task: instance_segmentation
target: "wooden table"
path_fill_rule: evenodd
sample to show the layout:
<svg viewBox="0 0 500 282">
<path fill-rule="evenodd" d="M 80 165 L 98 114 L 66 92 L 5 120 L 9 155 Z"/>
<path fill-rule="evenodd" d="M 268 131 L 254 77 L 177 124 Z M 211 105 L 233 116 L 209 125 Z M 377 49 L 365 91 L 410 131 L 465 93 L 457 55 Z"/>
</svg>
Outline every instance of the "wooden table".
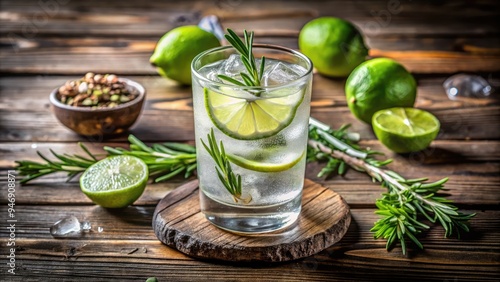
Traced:
<svg viewBox="0 0 500 282">
<path fill-rule="evenodd" d="M 217 0 L 213 1 L 139 1 L 1 0 L 0 24 L 0 80 L 1 226 L 0 233 L 2 261 L 1 281 L 143 281 L 152 275 L 163 281 L 227 280 L 232 281 L 316 281 L 381 280 L 499 281 L 500 221 L 500 102 L 496 98 L 448 100 L 441 83 L 450 75 L 460 72 L 477 73 L 499 86 L 500 62 L 499 3 L 494 1 L 437 1 L 276 1 Z M 330 79 L 314 74 L 312 117 L 328 122 L 335 128 L 347 123 L 352 124 L 352 130 L 361 134 L 363 145 L 382 151 L 395 162 L 389 166 L 407 177 L 428 177 L 432 180 L 449 177 L 446 194 L 464 211 L 478 213 L 471 223 L 472 231 L 458 239 L 445 239 L 442 228 L 435 228 L 422 238 L 425 251 L 412 250 L 406 257 L 397 248 L 391 252 L 385 251 L 385 241 L 375 240 L 369 230 L 377 219 L 374 203 L 384 190 L 363 174 L 351 171 L 344 176 L 325 180 L 315 177 L 321 166 L 308 164 L 307 177 L 330 187 L 343 196 L 351 207 L 353 221 L 345 237 L 337 244 L 309 258 L 282 264 L 235 264 L 196 260 L 161 244 L 151 229 L 151 217 L 157 202 L 173 189 L 187 180 L 180 178 L 164 183 L 149 185 L 136 204 L 120 212 L 103 209 L 93 204 L 81 193 L 77 181 L 65 183 L 62 175 L 46 177 L 31 185 L 17 186 L 15 202 L 16 275 L 7 274 L 6 257 L 10 251 L 6 245 L 11 234 L 7 227 L 7 171 L 13 169 L 15 159 L 37 159 L 36 150 L 47 154 L 50 147 L 58 152 L 76 153 L 78 141 L 83 141 L 95 152 L 102 152 L 103 145 L 126 146 L 126 135 L 106 140 L 85 138 L 74 134 L 59 124 L 49 109 L 48 93 L 54 88 L 89 71 L 118 74 L 141 82 L 149 91 L 143 115 L 130 132 L 145 141 L 192 141 L 194 137 L 190 87 L 181 87 L 157 75 L 147 61 L 159 37 L 175 26 L 197 23 L 202 15 L 217 14 L 224 25 L 241 33 L 244 28 L 256 31 L 256 42 L 279 44 L 297 49 L 297 35 L 304 24 L 315 17 L 327 15 L 342 17 L 353 22 L 364 32 L 372 56 L 392 57 L 405 65 L 418 80 L 418 98 L 415 106 L 434 113 L 442 121 L 442 130 L 430 149 L 418 154 L 396 155 L 381 146 L 368 126 L 354 119 L 346 106 L 342 79 Z M 79 239 L 53 239 L 48 228 L 59 219 L 68 215 L 74 215 L 104 229 Z"/>
</svg>

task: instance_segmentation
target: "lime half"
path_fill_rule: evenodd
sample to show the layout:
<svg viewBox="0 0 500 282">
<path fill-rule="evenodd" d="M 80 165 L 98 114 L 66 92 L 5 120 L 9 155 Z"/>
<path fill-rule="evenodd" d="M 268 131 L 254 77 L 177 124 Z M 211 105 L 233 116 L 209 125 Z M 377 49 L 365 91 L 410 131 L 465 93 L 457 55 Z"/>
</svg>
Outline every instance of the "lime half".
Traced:
<svg viewBox="0 0 500 282">
<path fill-rule="evenodd" d="M 296 93 L 289 95 L 279 95 L 279 97 L 268 97 L 264 98 L 258 97 L 254 99 L 250 99 L 234 97 L 205 88 L 204 90 L 206 110 L 215 126 L 224 133 L 232 138 L 244 140 L 253 140 L 273 136 L 289 125 L 292 121 L 298 108 L 304 97 L 304 90 L 297 91 Z"/>
<path fill-rule="evenodd" d="M 372 122 L 373 129 L 377 137 L 386 147 L 395 152 L 400 153 L 406 153 L 419 151 L 425 149 L 436 137 L 440 128 L 439 120 L 433 115 L 427 111 L 411 108 L 404 108 L 398 107 L 378 111 L 373 115 Z"/>
<path fill-rule="evenodd" d="M 80 186 L 83 193 L 89 197 L 92 201 L 101 206 L 107 208 L 120 208 L 125 207 L 131 204 L 141 196 L 146 186 L 148 178 L 148 167 L 141 159 L 131 156 L 121 155 L 106 158 L 89 167 L 80 178 Z"/>
<path fill-rule="evenodd" d="M 240 156 L 232 154 L 227 154 L 229 161 L 243 168 L 255 171 L 264 172 L 279 172 L 287 170 L 293 167 L 303 158 L 305 154 L 305 149 L 300 156 L 293 160 L 288 162 L 280 163 L 272 163 L 266 161 L 265 157 L 254 159 L 250 159 Z"/>
</svg>

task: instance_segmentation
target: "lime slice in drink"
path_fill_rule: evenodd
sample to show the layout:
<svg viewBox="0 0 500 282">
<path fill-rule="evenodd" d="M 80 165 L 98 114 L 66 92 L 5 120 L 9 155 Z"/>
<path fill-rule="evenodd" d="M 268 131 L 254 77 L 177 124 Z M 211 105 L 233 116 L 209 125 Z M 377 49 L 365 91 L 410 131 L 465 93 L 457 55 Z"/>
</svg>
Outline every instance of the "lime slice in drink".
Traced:
<svg viewBox="0 0 500 282">
<path fill-rule="evenodd" d="M 304 89 L 290 95 L 276 95 L 276 97 L 272 97 L 249 99 L 235 97 L 204 88 L 205 100 L 205 105 L 208 113 L 212 121 L 217 128 L 227 135 L 233 138 L 243 140 L 254 140 L 272 136 L 279 132 L 291 123 L 299 106 L 303 99 L 304 95 Z"/>
<path fill-rule="evenodd" d="M 406 153 L 419 151 L 425 149 L 436 137 L 440 128 L 439 120 L 433 115 L 427 111 L 411 108 L 404 108 L 398 107 L 378 111 L 373 115 L 372 122 L 373 129 L 377 137 L 386 147 L 395 152 L 400 153 Z"/>
<path fill-rule="evenodd" d="M 120 208 L 125 207 L 131 204 L 141 196 L 146 186 L 148 178 L 148 167 L 141 159 L 131 156 L 121 155 L 119 156 L 111 156 L 100 161 L 89 167 L 80 178 L 80 185 L 82 192 L 86 195 L 95 203 L 106 208 Z"/>
<path fill-rule="evenodd" d="M 291 168 L 297 164 L 303 158 L 305 154 L 305 150 L 300 156 L 296 158 L 291 161 L 283 163 L 273 163 L 269 162 L 262 155 L 266 154 L 261 154 L 260 157 L 256 158 L 252 160 L 244 157 L 232 154 L 227 154 L 229 161 L 243 168 L 255 171 L 264 172 L 279 172 L 287 170 Z M 271 155 L 273 153 L 268 153 L 267 155 Z"/>
</svg>

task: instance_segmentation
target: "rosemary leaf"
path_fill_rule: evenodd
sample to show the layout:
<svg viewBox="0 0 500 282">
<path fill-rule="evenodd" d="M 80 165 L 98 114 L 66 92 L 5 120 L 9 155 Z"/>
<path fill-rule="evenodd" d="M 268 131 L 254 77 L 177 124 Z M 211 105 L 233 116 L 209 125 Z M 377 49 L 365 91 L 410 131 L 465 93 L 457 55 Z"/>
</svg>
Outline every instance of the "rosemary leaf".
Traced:
<svg viewBox="0 0 500 282">
<path fill-rule="evenodd" d="M 221 74 L 219 74 L 218 77 L 223 80 L 225 80 L 236 85 L 241 86 L 246 86 L 246 85 L 237 80 L 225 75 Z"/>
<path fill-rule="evenodd" d="M 235 175 L 233 171 L 229 161 L 226 155 L 224 147 L 222 141 L 220 141 L 218 146 L 213 129 L 212 128 L 210 132 L 207 136 L 207 141 L 209 145 L 206 144 L 205 141 L 201 140 L 203 146 L 215 162 L 217 174 L 220 181 L 227 190 L 234 198 L 235 202 L 242 201 L 248 203 L 246 200 L 241 198 L 242 192 L 241 183 L 242 185 L 241 176 L 239 175 Z"/>
<path fill-rule="evenodd" d="M 264 56 L 261 60 L 260 68 L 258 68 L 255 58 L 253 54 L 253 48 L 254 32 L 249 33 L 245 29 L 243 34 L 244 36 L 243 41 L 232 29 L 227 29 L 228 34 L 225 34 L 225 37 L 229 43 L 233 46 L 240 55 L 242 62 L 246 69 L 247 73 L 241 72 L 240 76 L 244 84 L 237 80 L 224 75 L 217 75 L 221 79 L 239 86 L 260 86 L 264 71 L 266 61 Z M 255 94 L 259 95 L 259 91 Z"/>
<path fill-rule="evenodd" d="M 427 230 L 431 227 L 421 222 L 424 218 L 433 223 L 439 223 L 444 229 L 444 236 L 448 237 L 454 234 L 460 235 L 460 230 L 465 231 L 469 230 L 467 223 L 475 214 L 461 214 L 449 199 L 435 195 L 444 187 L 448 177 L 434 182 L 426 182 L 428 178 L 406 179 L 397 172 L 384 168 L 391 160 L 374 160 L 371 151 L 358 148 L 348 136 L 345 126 L 338 130 L 331 130 L 329 126 L 311 118 L 310 125 L 307 161 L 327 161 L 326 165 L 317 176 L 326 176 L 335 172 L 341 174 L 345 172 L 340 166 L 347 165 L 359 171 L 365 172 L 375 181 L 380 182 L 381 186 L 387 189 L 387 193 L 383 193 L 381 198 L 376 201 L 377 213 L 381 217 L 371 230 L 376 238 L 382 238 L 387 240 L 386 246 L 387 250 L 391 250 L 397 240 L 401 247 L 403 254 L 407 254 L 407 242 L 412 242 L 421 250 L 424 246 L 418 241 L 418 236 L 423 230 Z"/>
<path fill-rule="evenodd" d="M 148 166 L 151 175 L 158 176 L 155 180 L 157 182 L 168 180 L 184 171 L 184 176 L 187 178 L 193 174 L 196 167 L 196 162 L 195 147 L 185 144 L 174 143 L 156 144 L 150 147 L 131 134 L 128 139 L 130 143 L 130 150 L 105 146 L 102 148 L 110 155 L 129 155 L 137 157 L 144 161 Z M 68 181 L 76 176 L 95 163 L 100 160 L 93 154 L 92 154 L 84 144 L 79 143 L 80 147 L 91 159 L 78 155 L 60 154 L 50 150 L 50 151 L 57 160 L 51 160 L 39 152 L 36 152 L 45 163 L 22 160 L 16 162 L 19 174 L 25 176 L 20 182 L 24 184 L 43 176 L 58 172 L 66 172 L 68 177 Z"/>
</svg>

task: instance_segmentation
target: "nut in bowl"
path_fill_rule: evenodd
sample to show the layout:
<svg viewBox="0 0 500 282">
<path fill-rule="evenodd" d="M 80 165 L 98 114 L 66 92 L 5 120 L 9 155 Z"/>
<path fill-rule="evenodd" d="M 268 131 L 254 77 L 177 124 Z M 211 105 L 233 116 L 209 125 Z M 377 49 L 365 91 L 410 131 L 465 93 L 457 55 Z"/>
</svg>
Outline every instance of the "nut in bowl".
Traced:
<svg viewBox="0 0 500 282">
<path fill-rule="evenodd" d="M 126 131 L 137 119 L 141 112 L 146 93 L 145 88 L 140 84 L 134 81 L 124 78 L 119 78 L 115 75 L 104 75 L 88 73 L 82 78 L 77 80 L 65 82 L 66 84 L 53 90 L 50 95 L 50 102 L 54 113 L 58 120 L 65 126 L 78 134 L 86 136 L 106 136 L 120 134 Z"/>
</svg>

